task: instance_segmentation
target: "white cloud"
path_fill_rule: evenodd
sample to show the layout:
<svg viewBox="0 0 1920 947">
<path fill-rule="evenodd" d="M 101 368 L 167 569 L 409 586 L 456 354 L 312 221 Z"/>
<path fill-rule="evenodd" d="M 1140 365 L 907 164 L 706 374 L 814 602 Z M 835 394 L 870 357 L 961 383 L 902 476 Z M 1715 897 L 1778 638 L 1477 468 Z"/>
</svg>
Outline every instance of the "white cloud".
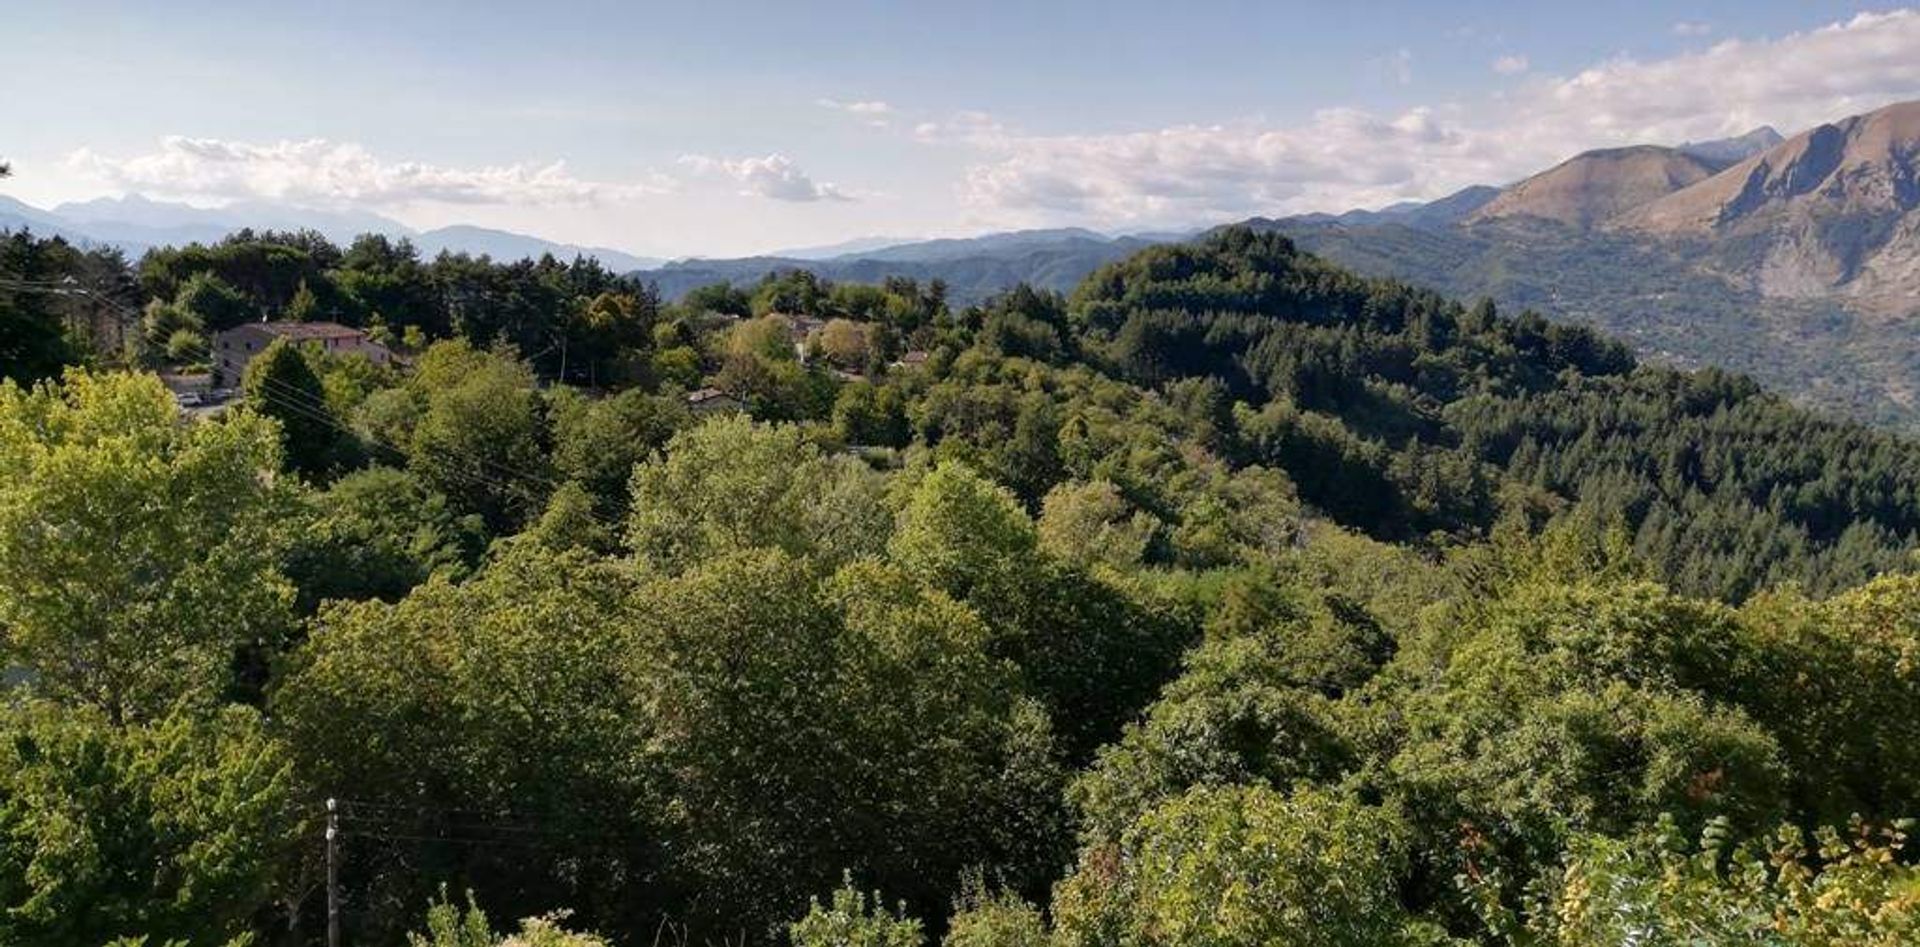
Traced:
<svg viewBox="0 0 1920 947">
<path fill-rule="evenodd" d="M 991 207 L 1038 209 L 1105 220 L 1182 222 L 1273 209 L 1350 204 L 1361 196 L 1400 197 L 1435 175 L 1485 172 L 1492 167 L 1492 155 L 1428 110 L 1414 110 L 1385 119 L 1351 109 L 1321 111 L 1307 126 L 1277 130 L 1252 124 L 1188 126 L 1121 135 L 1005 137 L 998 142 L 999 159 L 969 169 L 963 191 L 969 203 Z"/>
<path fill-rule="evenodd" d="M 815 99 L 816 104 L 822 107 L 840 111 L 861 119 L 870 127 L 883 129 L 891 127 L 890 119 L 895 113 L 895 109 L 888 102 L 877 100 L 845 101 L 828 98 Z"/>
<path fill-rule="evenodd" d="M 895 111 L 889 103 L 877 100 L 855 101 L 842 101 L 830 98 L 822 98 L 815 101 L 819 106 L 864 116 L 882 116 L 891 114 Z"/>
<path fill-rule="evenodd" d="M 790 202 L 835 201 L 853 200 L 850 196 L 831 183 L 816 182 L 784 155 L 775 153 L 762 157 L 727 159 L 698 155 L 683 156 L 679 162 L 699 173 L 721 175 L 733 179 L 743 188 L 743 194 Z"/>
<path fill-rule="evenodd" d="M 1673 23 L 1672 32 L 1676 35 L 1686 37 L 1697 37 L 1709 35 L 1713 32 L 1713 26 L 1709 23 L 1702 21 L 1688 21 L 1684 20 Z"/>
<path fill-rule="evenodd" d="M 573 176 L 562 163 L 459 168 L 404 161 L 383 161 L 358 144 L 312 139 L 262 144 L 168 135 L 154 152 L 123 158 L 110 157 L 83 147 L 66 157 L 69 170 L 120 189 L 158 196 L 226 201 L 257 199 L 317 206 L 392 207 L 420 203 L 485 204 L 552 206 L 622 201 L 672 190 L 674 181 L 656 173 L 639 182 L 615 183 L 584 180 Z"/>
<path fill-rule="evenodd" d="M 1744 132 L 1763 123 L 1790 131 L 1920 95 L 1920 11 L 1860 15 L 1841 23 L 1769 40 L 1725 40 L 1707 49 L 1658 60 L 1614 59 L 1564 78 L 1538 75 L 1478 105 L 1443 105 L 1383 115 L 1348 109 L 1324 110 L 1305 123 L 1282 125 L 1254 122 L 1184 126 L 1120 134 L 1032 135 L 1008 129 L 984 115 L 922 125 L 915 134 L 924 140 L 957 142 L 980 152 L 960 187 L 964 200 L 983 209 L 1052 220 L 1070 218 L 1094 224 L 1189 223 L 1236 215 L 1342 209 L 1439 196 L 1471 183 L 1505 183 L 1586 149 L 1634 143 L 1699 140 Z"/>
<path fill-rule="evenodd" d="M 956 113 L 946 121 L 920 123 L 914 127 L 914 136 L 921 141 L 930 143 L 953 142 L 990 146 L 1005 140 L 1008 134 L 1006 127 L 987 112 L 970 110 Z"/>
<path fill-rule="evenodd" d="M 1502 55 L 1493 60 L 1491 67 L 1494 72 L 1503 75 L 1517 75 L 1527 72 L 1530 68 L 1530 62 L 1527 56 L 1521 55 Z"/>
</svg>

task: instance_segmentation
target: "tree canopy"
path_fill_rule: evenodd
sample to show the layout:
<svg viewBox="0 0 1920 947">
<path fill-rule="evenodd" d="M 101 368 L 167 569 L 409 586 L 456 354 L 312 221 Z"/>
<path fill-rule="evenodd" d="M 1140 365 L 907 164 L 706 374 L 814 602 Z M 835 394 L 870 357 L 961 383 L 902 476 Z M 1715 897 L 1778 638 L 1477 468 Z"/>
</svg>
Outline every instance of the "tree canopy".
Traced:
<svg viewBox="0 0 1920 947">
<path fill-rule="evenodd" d="M 125 337 L 105 347 L 80 297 L 0 294 L 62 344 L 0 355 L 0 837 L 0 943 L 319 943 L 325 801 L 331 798 L 347 942 L 452 947 L 583 947 L 640 942 L 984 947 L 1329 944 L 1907 943 L 1915 917 L 1906 819 L 1920 810 L 1920 576 L 1914 575 L 1920 444 L 1804 412 L 1735 375 L 1645 365 L 1596 332 L 1345 273 L 1271 235 L 1231 229 L 1113 263 L 1066 296 L 1023 288 L 969 308 L 909 279 L 857 286 L 790 272 L 673 301 L 595 264 L 421 256 L 402 240 L 263 233 L 150 252 L 135 268 L 26 236 L 0 254 L 92 282 L 118 267 Z M 207 331 L 257 317 L 339 319 L 391 344 L 391 364 L 278 343 L 253 363 L 237 403 L 184 411 L 149 367 L 181 369 Z"/>
</svg>

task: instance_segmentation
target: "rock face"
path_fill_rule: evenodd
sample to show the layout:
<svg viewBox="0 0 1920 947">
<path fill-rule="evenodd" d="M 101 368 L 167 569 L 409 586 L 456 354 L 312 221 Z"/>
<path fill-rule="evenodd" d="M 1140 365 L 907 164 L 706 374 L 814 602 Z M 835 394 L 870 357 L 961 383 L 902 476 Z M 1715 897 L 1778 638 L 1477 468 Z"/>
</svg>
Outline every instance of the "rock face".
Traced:
<svg viewBox="0 0 1920 947">
<path fill-rule="evenodd" d="M 1920 102 L 1908 102 L 1809 129 L 1702 182 L 1621 214 L 1607 226 L 1657 236 L 1707 241 L 1716 270 L 1767 295 L 1794 299 L 1841 294 L 1876 310 L 1910 312 L 1920 307 L 1920 157 Z"/>
<path fill-rule="evenodd" d="M 1511 186 L 1467 218 L 1469 224 L 1499 219 L 1542 218 L 1585 230 L 1622 213 L 1710 178 L 1724 165 L 1675 148 L 1647 145 L 1589 151 Z"/>
</svg>

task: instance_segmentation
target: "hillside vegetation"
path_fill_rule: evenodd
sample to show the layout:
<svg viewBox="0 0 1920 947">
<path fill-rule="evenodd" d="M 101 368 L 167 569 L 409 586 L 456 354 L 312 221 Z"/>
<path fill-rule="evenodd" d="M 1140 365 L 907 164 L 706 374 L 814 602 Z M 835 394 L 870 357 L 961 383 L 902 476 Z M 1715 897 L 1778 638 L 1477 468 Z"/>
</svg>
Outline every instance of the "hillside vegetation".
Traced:
<svg viewBox="0 0 1920 947">
<path fill-rule="evenodd" d="M 1673 148 L 1642 146 L 1588 152 L 1491 194 L 1470 188 L 1450 198 L 1389 213 L 1306 216 L 1250 223 L 1283 231 L 1309 249 L 1366 274 L 1401 278 L 1460 296 L 1488 295 L 1504 306 L 1535 308 L 1553 319 L 1589 322 L 1631 343 L 1640 353 L 1685 367 L 1719 366 L 1751 374 L 1781 393 L 1828 411 L 1913 431 L 1920 422 L 1920 393 L 1913 384 L 1920 353 L 1913 327 L 1920 305 L 1913 288 L 1920 235 L 1920 102 L 1907 102 L 1816 126 L 1784 140 L 1766 128 L 1734 140 Z"/>
<path fill-rule="evenodd" d="M 1902 944 L 1920 937 L 1903 817 L 1920 810 L 1920 579 L 1908 573 L 1920 512 L 1920 443 L 1809 413 L 1738 375 L 1647 366 L 1606 335 L 1339 269 L 1275 234 L 1237 227 L 1100 267 L 1068 296 L 1022 287 L 965 309 L 916 280 L 834 284 L 802 272 L 698 289 L 679 304 L 592 265 L 419 258 L 404 246 L 263 235 L 148 256 L 136 269 L 27 237 L 6 244 L 7 286 L 84 285 L 98 296 L 0 289 L 0 306 L 29 343 L 0 352 L 0 657 L 23 678 L 0 712 L 0 944 L 319 944 L 325 924 L 325 800 L 334 799 L 345 942 L 456 946 L 693 943 L 1033 945 Z M 191 364 L 219 325 L 290 311 L 371 327 L 407 358 L 403 369 L 276 342 L 248 371 L 245 404 L 189 420 L 146 368 Z M 105 347 L 93 307 L 131 313 L 127 348 Z M 697 385 L 724 391 L 746 410 L 714 416 L 685 397 Z"/>
</svg>

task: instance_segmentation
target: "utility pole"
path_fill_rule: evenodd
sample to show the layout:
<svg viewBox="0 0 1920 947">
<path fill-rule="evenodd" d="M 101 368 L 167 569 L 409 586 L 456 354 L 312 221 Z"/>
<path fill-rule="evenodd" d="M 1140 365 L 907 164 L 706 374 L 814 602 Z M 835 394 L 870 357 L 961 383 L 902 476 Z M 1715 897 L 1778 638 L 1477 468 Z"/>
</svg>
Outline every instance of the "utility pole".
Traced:
<svg viewBox="0 0 1920 947">
<path fill-rule="evenodd" d="M 330 796 L 326 801 L 327 818 L 326 839 L 327 903 L 327 947 L 339 947 L 340 942 L 339 933 L 338 846 L 337 800 Z"/>
</svg>

